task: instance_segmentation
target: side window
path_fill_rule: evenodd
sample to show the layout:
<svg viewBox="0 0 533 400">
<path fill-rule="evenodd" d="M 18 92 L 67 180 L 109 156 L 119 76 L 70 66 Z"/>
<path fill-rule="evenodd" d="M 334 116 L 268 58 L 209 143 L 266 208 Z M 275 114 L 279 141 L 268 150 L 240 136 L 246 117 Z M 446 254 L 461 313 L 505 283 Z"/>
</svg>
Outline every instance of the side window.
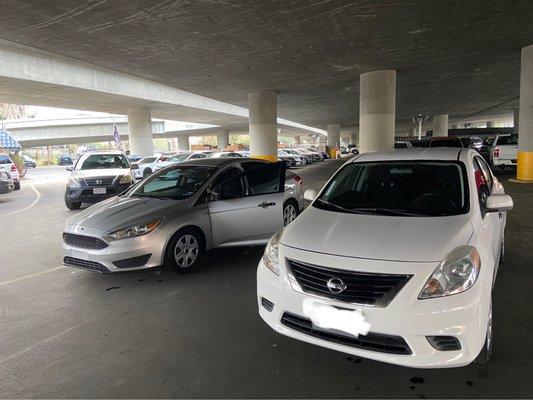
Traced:
<svg viewBox="0 0 533 400">
<path fill-rule="evenodd" d="M 284 190 L 283 184 L 282 173 L 284 173 L 284 164 L 280 162 L 274 163 L 263 164 L 247 170 L 245 174 L 248 185 L 249 196 L 264 194 L 270 194 L 280 192 Z"/>
<path fill-rule="evenodd" d="M 489 190 L 492 194 L 493 182 L 493 177 L 490 169 L 486 162 L 481 158 L 480 157 L 476 157 L 476 159 L 482 171 L 488 187 Z"/>
<path fill-rule="evenodd" d="M 480 203 L 481 207 L 485 207 L 486 202 L 487 198 L 490 194 L 490 190 L 484 173 L 476 157 L 473 161 L 474 177 Z"/>
<path fill-rule="evenodd" d="M 222 172 L 216 177 L 211 186 L 211 198 L 213 201 L 220 200 L 226 200 L 238 198 L 245 196 L 244 184 L 241 170 L 235 167 L 232 167 Z"/>
<path fill-rule="evenodd" d="M 242 161 L 241 166 L 244 170 L 244 171 L 248 171 L 257 167 L 267 164 L 266 162 L 255 161 L 251 161 L 249 162 L 243 162 Z"/>
</svg>

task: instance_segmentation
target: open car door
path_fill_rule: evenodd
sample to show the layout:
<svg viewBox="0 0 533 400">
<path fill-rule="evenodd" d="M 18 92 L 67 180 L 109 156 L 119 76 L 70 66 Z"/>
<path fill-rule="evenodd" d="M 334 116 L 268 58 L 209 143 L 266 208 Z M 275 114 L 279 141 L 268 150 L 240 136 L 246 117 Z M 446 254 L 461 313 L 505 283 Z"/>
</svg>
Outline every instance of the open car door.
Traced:
<svg viewBox="0 0 533 400">
<path fill-rule="evenodd" d="M 262 163 L 246 169 L 239 174 L 213 186 L 212 191 L 212 198 L 209 202 L 209 208 L 214 246 L 236 246 L 264 244 L 279 229 L 283 226 L 283 204 L 285 180 L 285 163 L 281 162 Z"/>
</svg>

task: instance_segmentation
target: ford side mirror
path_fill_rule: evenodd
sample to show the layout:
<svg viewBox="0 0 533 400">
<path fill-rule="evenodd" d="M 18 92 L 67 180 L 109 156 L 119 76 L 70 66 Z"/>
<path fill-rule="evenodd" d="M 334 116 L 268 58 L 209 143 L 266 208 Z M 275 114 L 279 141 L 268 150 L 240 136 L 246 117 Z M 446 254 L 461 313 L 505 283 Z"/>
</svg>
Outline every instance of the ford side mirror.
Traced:
<svg viewBox="0 0 533 400">
<path fill-rule="evenodd" d="M 488 195 L 486 202 L 485 207 L 487 211 L 491 212 L 504 211 L 508 211 L 513 209 L 514 204 L 512 199 L 509 195 L 501 194 L 494 194 L 489 196 Z"/>
<path fill-rule="evenodd" d="M 308 201 L 314 201 L 317 196 L 317 191 L 314 189 L 307 189 L 304 193 L 304 199 Z"/>
<path fill-rule="evenodd" d="M 66 169 L 68 171 L 73 171 L 73 167 L 71 166 L 67 166 Z"/>
</svg>

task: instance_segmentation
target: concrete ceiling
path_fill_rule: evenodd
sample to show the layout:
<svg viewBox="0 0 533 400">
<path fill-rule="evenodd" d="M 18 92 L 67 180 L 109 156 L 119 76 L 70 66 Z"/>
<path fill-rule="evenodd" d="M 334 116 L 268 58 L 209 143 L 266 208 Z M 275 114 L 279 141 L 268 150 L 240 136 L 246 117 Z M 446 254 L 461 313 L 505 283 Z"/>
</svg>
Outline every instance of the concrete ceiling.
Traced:
<svg viewBox="0 0 533 400">
<path fill-rule="evenodd" d="M 330 122 L 348 126 L 356 124 L 358 119 L 358 75 L 363 72 L 389 68 L 397 70 L 397 119 L 401 122 L 420 112 L 432 115 L 449 112 L 451 122 L 468 116 L 501 115 L 516 107 L 519 90 L 520 48 L 533 43 L 533 0 L 471 0 L 465 1 L 407 0 L 370 1 L 336 0 L 276 0 L 272 1 L 230 0 L 142 0 L 42 0 L 36 1 L 2 0 L 1 38 L 169 85 L 246 108 L 248 91 L 268 89 L 279 91 L 278 108 L 281 117 L 318 127 Z"/>
</svg>

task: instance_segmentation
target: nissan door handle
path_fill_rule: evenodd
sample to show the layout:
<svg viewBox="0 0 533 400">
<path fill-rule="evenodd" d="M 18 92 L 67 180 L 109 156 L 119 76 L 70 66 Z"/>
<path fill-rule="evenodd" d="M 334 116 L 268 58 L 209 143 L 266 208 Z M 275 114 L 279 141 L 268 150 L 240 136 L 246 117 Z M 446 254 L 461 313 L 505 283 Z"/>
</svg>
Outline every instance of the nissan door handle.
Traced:
<svg viewBox="0 0 533 400">
<path fill-rule="evenodd" d="M 501 221 L 503 218 L 503 214 L 500 210 L 500 212 L 498 212 L 498 217 Z"/>
<path fill-rule="evenodd" d="M 274 202 L 263 202 L 259 204 L 258 203 L 258 207 L 265 208 L 272 207 L 270 206 L 274 206 L 277 204 Z"/>
</svg>

